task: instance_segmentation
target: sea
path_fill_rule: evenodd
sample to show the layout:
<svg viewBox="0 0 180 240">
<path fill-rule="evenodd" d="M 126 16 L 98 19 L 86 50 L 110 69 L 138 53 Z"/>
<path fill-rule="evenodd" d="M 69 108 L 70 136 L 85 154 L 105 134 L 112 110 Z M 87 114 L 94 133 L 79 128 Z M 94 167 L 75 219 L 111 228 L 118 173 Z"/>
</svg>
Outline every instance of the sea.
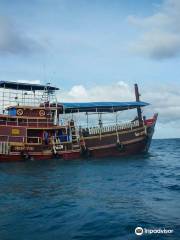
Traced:
<svg viewBox="0 0 180 240">
<path fill-rule="evenodd" d="M 165 239 L 180 240 L 180 139 L 167 139 L 165 140 L 153 140 L 148 154 L 129 157 L 117 158 L 77 160 L 62 160 L 32 161 L 8 163 L 0 163 L 0 240 L 69 240 L 73 239 L 86 240 L 99 240 L 110 239 L 114 240 L 153 239 Z M 134 230 L 138 227 L 141 227 L 141 235 L 137 235 Z"/>
</svg>

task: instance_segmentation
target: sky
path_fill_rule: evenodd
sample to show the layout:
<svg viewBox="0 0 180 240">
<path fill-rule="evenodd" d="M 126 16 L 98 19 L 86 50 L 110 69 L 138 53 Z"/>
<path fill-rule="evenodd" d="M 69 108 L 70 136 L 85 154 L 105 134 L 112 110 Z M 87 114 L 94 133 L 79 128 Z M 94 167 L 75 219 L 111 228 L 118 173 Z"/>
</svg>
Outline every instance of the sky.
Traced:
<svg viewBox="0 0 180 240">
<path fill-rule="evenodd" d="M 174 0 L 75 0 L 33 0 L 29 1 L 17 0 L 0 0 L 0 80 L 21 81 L 36 83 L 46 83 L 50 82 L 61 89 L 58 97 L 60 101 L 119 101 L 134 100 L 133 85 L 138 83 L 141 94 L 141 100 L 151 103 L 143 113 L 150 117 L 157 111 L 159 116 L 155 134 L 155 138 L 169 138 L 180 137 L 180 10 L 180 0 Z"/>
</svg>

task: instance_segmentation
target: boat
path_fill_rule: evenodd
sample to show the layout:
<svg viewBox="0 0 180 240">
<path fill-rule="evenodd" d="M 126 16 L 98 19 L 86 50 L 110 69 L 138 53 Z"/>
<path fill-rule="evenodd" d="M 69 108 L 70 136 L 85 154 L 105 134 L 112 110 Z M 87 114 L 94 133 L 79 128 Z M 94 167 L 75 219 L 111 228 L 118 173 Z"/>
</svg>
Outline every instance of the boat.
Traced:
<svg viewBox="0 0 180 240">
<path fill-rule="evenodd" d="M 140 96 L 137 83 L 135 86 L 135 96 L 136 98 L 134 102 L 93 102 L 77 103 L 59 102 L 57 99 L 57 93 L 59 89 L 48 84 L 45 85 L 24 83 L 8 81 L 0 81 L 1 98 L 0 131 L 0 161 L 22 161 L 33 160 L 58 159 L 63 159 L 67 160 L 80 158 L 84 159 L 94 157 L 102 158 L 105 157 L 119 157 L 126 156 L 148 152 L 152 138 L 158 114 L 154 114 L 153 118 L 147 119 L 142 114 L 142 108 L 150 104 L 140 101 Z M 130 121 L 123 123 L 118 121 L 117 114 L 123 111 L 129 111 L 132 109 L 138 110 L 135 118 Z M 114 124 L 103 125 L 102 114 L 112 114 L 115 119 Z M 79 126 L 74 116 L 81 114 L 85 114 L 87 118 L 87 126 Z M 88 119 L 91 114 L 98 117 L 98 123 L 94 126 L 88 124 Z"/>
</svg>

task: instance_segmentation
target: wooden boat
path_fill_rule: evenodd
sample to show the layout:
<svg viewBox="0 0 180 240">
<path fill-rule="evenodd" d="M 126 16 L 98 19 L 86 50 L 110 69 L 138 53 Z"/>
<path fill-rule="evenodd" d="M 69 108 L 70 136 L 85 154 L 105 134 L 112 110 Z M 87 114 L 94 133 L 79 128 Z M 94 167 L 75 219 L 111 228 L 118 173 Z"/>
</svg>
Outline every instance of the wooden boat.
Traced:
<svg viewBox="0 0 180 240">
<path fill-rule="evenodd" d="M 140 101 L 138 87 L 135 83 L 135 90 L 136 102 L 111 102 L 77 103 L 58 103 L 56 97 L 56 93 L 59 89 L 49 85 L 29 84 L 16 82 L 0 81 L 1 99 L 1 104 L 2 112 L 0 115 L 0 161 L 14 161 L 36 159 L 38 160 L 60 158 L 65 159 L 71 159 L 95 157 L 123 156 L 137 154 L 147 152 L 149 148 L 153 134 L 157 118 L 157 113 L 150 119 L 146 119 L 142 114 L 141 108 L 149 104 Z M 110 113 L 115 115 L 120 111 L 129 110 L 131 109 L 137 109 L 137 117 L 128 123 L 122 124 L 117 121 L 112 125 L 103 125 L 102 118 L 102 113 Z M 87 127 L 78 126 L 73 116 L 80 113 L 91 114 L 98 114 L 100 123 L 96 126 L 85 126 Z M 68 115 L 71 118 L 67 119 Z"/>
</svg>

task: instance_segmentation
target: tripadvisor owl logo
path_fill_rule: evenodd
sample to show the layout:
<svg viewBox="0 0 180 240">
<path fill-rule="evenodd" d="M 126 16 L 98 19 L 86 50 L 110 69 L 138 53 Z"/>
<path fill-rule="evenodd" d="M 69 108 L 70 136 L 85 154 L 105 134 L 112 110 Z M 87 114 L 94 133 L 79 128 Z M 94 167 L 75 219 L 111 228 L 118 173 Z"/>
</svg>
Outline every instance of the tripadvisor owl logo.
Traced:
<svg viewBox="0 0 180 240">
<path fill-rule="evenodd" d="M 135 234 L 138 235 L 142 235 L 143 233 L 143 228 L 139 227 L 136 227 L 135 230 Z"/>
</svg>

